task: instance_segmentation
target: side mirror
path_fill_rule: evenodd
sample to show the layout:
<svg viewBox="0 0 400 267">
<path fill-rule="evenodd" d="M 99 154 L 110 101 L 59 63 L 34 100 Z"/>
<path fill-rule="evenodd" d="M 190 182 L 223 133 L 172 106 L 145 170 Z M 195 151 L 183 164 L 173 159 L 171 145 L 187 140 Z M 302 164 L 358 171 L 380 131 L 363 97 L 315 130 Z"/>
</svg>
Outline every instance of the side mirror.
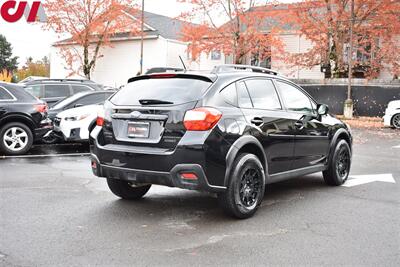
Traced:
<svg viewBox="0 0 400 267">
<path fill-rule="evenodd" d="M 323 104 L 319 104 L 318 107 L 317 111 L 318 115 L 327 115 L 329 111 L 329 107 L 327 105 Z"/>
</svg>

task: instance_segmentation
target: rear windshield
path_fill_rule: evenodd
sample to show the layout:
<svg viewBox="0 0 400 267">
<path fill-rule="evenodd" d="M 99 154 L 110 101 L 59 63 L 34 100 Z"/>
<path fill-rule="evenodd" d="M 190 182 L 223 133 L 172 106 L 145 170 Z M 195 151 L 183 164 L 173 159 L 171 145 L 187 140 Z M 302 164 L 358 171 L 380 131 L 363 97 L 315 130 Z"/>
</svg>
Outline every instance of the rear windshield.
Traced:
<svg viewBox="0 0 400 267">
<path fill-rule="evenodd" d="M 110 100 L 114 105 L 141 105 L 139 101 L 142 100 L 158 100 L 168 102 L 172 104 L 181 104 L 200 99 L 212 83 L 202 80 L 183 78 L 167 78 L 156 79 L 147 79 L 135 81 L 128 84 L 114 95 Z"/>
</svg>

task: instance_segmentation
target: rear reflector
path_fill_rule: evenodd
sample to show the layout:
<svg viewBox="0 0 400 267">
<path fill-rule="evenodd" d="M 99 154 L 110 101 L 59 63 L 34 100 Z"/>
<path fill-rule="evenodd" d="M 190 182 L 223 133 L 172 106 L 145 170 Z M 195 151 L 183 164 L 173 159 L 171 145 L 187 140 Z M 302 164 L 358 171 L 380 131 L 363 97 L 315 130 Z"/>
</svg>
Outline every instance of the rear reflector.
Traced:
<svg viewBox="0 0 400 267">
<path fill-rule="evenodd" d="M 198 178 L 196 174 L 192 173 L 181 173 L 180 175 L 182 179 L 189 180 L 197 180 Z"/>
<path fill-rule="evenodd" d="M 187 111 L 184 118 L 184 124 L 185 128 L 189 131 L 206 131 L 212 129 L 218 122 L 221 118 L 222 117 L 222 113 L 218 110 L 214 108 L 204 107 L 200 107 L 202 108 L 197 108 L 193 110 Z"/>
<path fill-rule="evenodd" d="M 96 121 L 96 125 L 99 126 L 103 126 L 104 124 L 104 115 L 105 117 L 104 111 L 102 108 L 98 113 Z"/>
</svg>

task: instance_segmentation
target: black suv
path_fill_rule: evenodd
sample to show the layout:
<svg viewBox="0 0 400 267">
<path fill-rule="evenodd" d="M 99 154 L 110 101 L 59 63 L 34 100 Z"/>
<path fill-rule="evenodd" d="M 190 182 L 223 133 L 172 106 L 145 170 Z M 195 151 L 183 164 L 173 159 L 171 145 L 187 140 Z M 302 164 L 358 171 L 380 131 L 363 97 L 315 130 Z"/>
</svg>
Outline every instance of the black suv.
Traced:
<svg viewBox="0 0 400 267">
<path fill-rule="evenodd" d="M 97 84 L 94 82 L 89 80 L 67 79 L 43 79 L 41 80 L 33 80 L 24 84 L 25 86 L 25 90 L 40 99 L 44 101 L 51 107 L 59 101 L 64 99 L 79 92 L 102 90 L 102 86 Z"/>
<path fill-rule="evenodd" d="M 352 136 L 347 126 L 329 114 L 327 106 L 318 103 L 300 87 L 268 69 L 237 65 L 224 65 L 215 68 L 210 74 L 189 72 L 146 75 L 132 78 L 126 87 L 118 92 L 105 103 L 105 113 L 97 118 L 97 125 L 91 134 L 92 169 L 95 175 L 107 178 L 108 186 L 114 194 L 124 199 L 138 199 L 145 195 L 152 184 L 156 184 L 217 193 L 221 205 L 229 214 L 239 218 L 246 218 L 253 215 L 263 199 L 266 184 L 321 171 L 328 185 L 342 185 L 349 176 L 352 151 Z"/>
<path fill-rule="evenodd" d="M 0 83 L 0 154 L 17 155 L 26 153 L 31 147 L 35 140 L 40 140 L 52 127 L 51 121 L 47 117 L 47 112 L 48 108 L 47 104 L 33 96 L 24 90 L 22 86 L 5 83 Z"/>
</svg>

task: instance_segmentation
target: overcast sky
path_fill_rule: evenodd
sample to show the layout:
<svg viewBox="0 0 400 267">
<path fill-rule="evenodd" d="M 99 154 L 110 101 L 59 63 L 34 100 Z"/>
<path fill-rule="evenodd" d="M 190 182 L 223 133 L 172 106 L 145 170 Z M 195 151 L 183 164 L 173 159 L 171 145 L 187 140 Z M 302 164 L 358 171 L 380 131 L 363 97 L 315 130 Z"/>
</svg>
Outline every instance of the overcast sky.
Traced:
<svg viewBox="0 0 400 267">
<path fill-rule="evenodd" d="M 33 57 L 35 61 L 45 56 L 49 56 L 49 49 L 52 43 L 56 41 L 57 37 L 54 33 L 42 30 L 40 25 L 27 23 L 25 20 L 21 20 L 15 23 L 7 23 L 0 19 L 0 33 L 6 36 L 7 40 L 12 44 L 14 55 L 19 57 L 19 61 L 20 65 L 23 65 L 28 57 Z M 145 0 L 145 10 L 151 12 L 168 16 L 175 17 L 183 12 L 187 6 L 180 4 L 178 4 L 176 0 Z M 279 2 L 293 2 L 297 0 L 283 0 Z M 32 2 L 34 0 L 28 0 L 28 2 Z"/>
</svg>

